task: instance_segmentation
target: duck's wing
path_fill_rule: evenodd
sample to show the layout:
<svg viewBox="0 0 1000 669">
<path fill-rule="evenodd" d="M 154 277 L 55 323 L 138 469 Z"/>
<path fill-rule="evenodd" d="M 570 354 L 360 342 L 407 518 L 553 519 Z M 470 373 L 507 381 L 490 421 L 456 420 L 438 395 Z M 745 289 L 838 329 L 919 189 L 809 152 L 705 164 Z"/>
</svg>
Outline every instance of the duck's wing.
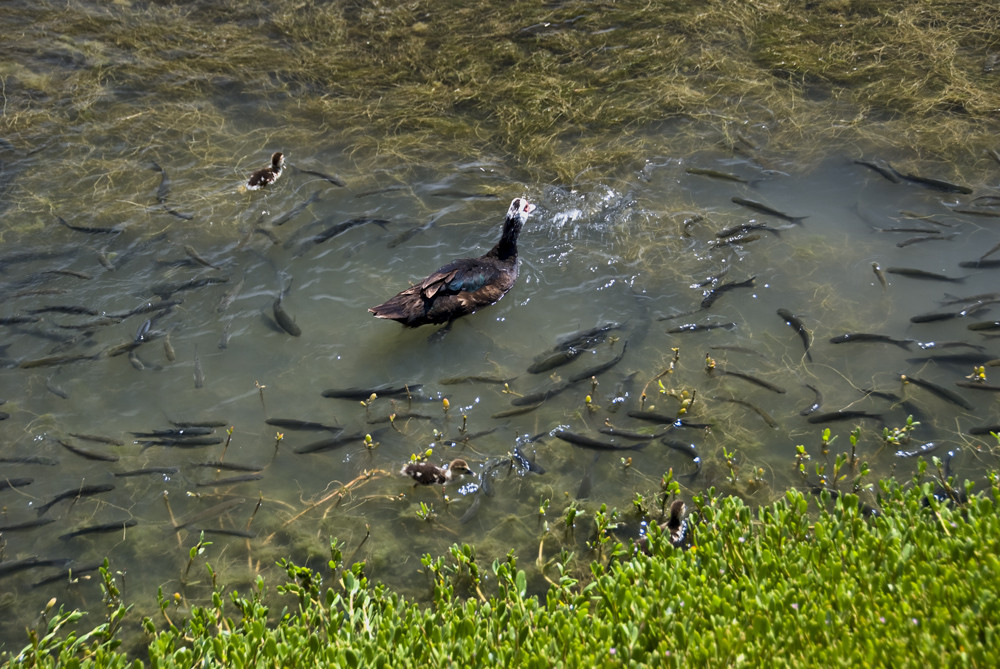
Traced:
<svg viewBox="0 0 1000 669">
<path fill-rule="evenodd" d="M 501 269 L 492 264 L 482 262 L 477 259 L 462 259 L 445 265 L 436 272 L 425 279 L 419 285 L 421 294 L 427 299 L 431 299 L 440 293 L 445 294 L 457 294 L 462 292 L 473 293 L 487 285 L 498 280 L 502 273 Z"/>
</svg>

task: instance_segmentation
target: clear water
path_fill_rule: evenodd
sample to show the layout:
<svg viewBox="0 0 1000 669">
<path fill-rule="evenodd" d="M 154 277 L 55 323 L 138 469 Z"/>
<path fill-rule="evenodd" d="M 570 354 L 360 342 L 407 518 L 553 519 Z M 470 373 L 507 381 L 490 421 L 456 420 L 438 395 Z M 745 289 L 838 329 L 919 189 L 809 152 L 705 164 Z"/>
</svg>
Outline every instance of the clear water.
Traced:
<svg viewBox="0 0 1000 669">
<path fill-rule="evenodd" d="M 67 558 L 77 570 L 109 557 L 138 616 L 153 612 L 156 588 L 196 604 L 210 585 L 200 562 L 184 577 L 197 529 L 247 530 L 251 538 L 212 535 L 204 557 L 228 586 L 242 587 L 283 557 L 320 567 L 335 536 L 351 559 L 367 561 L 369 575 L 418 598 L 427 592 L 419 557 L 445 554 L 452 543 L 472 543 L 485 561 L 514 549 L 525 566 L 566 546 L 586 557 L 590 514 L 602 504 L 622 510 L 623 535 L 639 524 L 629 511 L 637 494 L 653 500 L 665 472 L 689 473 L 691 461 L 661 444 L 600 457 L 547 435 L 558 427 L 604 439 L 597 428 L 654 429 L 626 414 L 641 407 L 676 416 L 680 400 L 658 390 L 696 394 L 688 419 L 710 429 L 674 429 L 671 436 L 696 444 L 703 463 L 699 476 L 681 479 L 685 497 L 711 487 L 761 503 L 815 482 L 822 428 L 799 414 L 822 392 L 822 412 L 847 409 L 879 413 L 888 427 L 900 426 L 915 408 L 921 423 L 908 449 L 932 441 L 956 474 L 975 478 L 994 463 L 995 439 L 968 435 L 970 427 L 1000 423 L 996 393 L 958 388 L 973 365 L 936 362 L 918 343 L 961 342 L 941 353 L 980 353 L 984 360 L 1000 357 L 996 331 L 969 331 L 970 322 L 997 319 L 993 303 L 966 317 L 914 325 L 912 315 L 945 310 L 948 298 L 1000 291 L 995 269 L 959 269 L 1000 242 L 999 218 L 955 213 L 977 196 L 995 194 L 1000 167 L 988 162 L 952 166 L 976 192 L 959 196 L 886 179 L 852 160 L 870 156 L 865 146 L 836 144 L 817 156 L 764 165 L 719 145 L 715 128 L 705 125 L 702 150 L 674 145 L 670 130 L 650 131 L 645 144 L 656 148 L 633 164 L 583 173 L 572 184 L 525 182 L 526 169 L 512 156 L 449 159 L 444 145 L 420 165 L 399 164 L 390 156 L 352 157 L 332 120 L 309 119 L 300 99 L 258 100 L 218 91 L 203 104 L 214 109 L 180 132 L 174 126 L 142 147 L 107 132 L 121 113 L 157 113 L 135 99 L 142 88 L 135 84 L 72 126 L 51 125 L 47 139 L 2 148 L 4 203 L 0 318 L 23 316 L 46 306 L 79 306 L 108 315 L 156 302 L 158 284 L 204 278 L 225 280 L 175 294 L 178 305 L 151 324 L 152 338 L 129 354 L 107 356 L 112 347 L 132 341 L 150 313 L 96 324 L 96 316 L 47 312 L 35 323 L 1 325 L 0 458 L 40 457 L 46 464 L 2 462 L 0 478 L 33 478 L 30 484 L 0 491 L 0 526 L 47 518 L 49 525 L 2 533 L 1 561 Z M 520 279 L 500 303 L 459 321 L 445 337 L 372 318 L 367 310 L 453 258 L 479 255 L 495 244 L 509 199 L 523 195 L 539 205 L 520 237 Z M 0 576 L 0 638 L 13 650 L 50 596 L 69 606 L 100 609 L 97 579 L 33 586 L 61 569 L 37 567 Z M 440 464 L 461 456 L 480 474 L 492 458 L 505 458 L 519 445 L 547 471 L 539 475 L 506 465 L 493 470 L 493 496 L 485 497 L 475 476 L 445 488 L 416 488 L 397 471 L 416 453 Z M 172 427 L 172 421 L 211 421 L 234 428 L 228 447 L 145 446 L 132 433 Z M 621 327 L 570 365 L 532 376 L 526 367 L 565 336 L 610 323 Z M 883 423 L 865 419 L 858 452 L 877 476 L 913 476 L 917 458 L 898 458 L 880 439 Z M 291 418 L 340 425 L 346 434 L 372 434 L 373 448 L 360 439 L 311 455 L 294 452 L 326 435 L 268 426 L 267 418 Z M 502 417 L 514 397 L 539 391 L 614 358 L 628 345 L 621 362 L 545 401 L 534 411 Z M 240 192 L 239 185 L 277 149 L 294 166 L 264 192 Z M 369 403 L 322 397 L 322 390 L 410 384 L 414 399 L 381 397 Z M 871 263 L 965 276 L 959 284 L 890 275 L 883 290 Z M 754 222 L 772 227 L 744 245 L 719 246 L 717 231 Z M 908 349 L 884 343 L 831 344 L 831 336 L 862 331 L 913 340 Z M 904 372 L 957 391 L 971 410 L 899 381 Z M 724 274 L 715 285 L 756 277 L 753 287 L 727 291 L 705 310 L 703 279 Z M 329 226 L 361 216 L 388 222 L 359 225 L 321 244 L 301 242 Z M 775 312 L 781 307 L 799 316 L 815 338 L 808 361 L 799 337 Z M 736 377 L 705 373 L 707 353 L 721 366 L 781 386 L 780 394 Z M 283 305 L 303 332 L 294 338 L 274 324 L 272 303 L 284 287 Z M 111 491 L 38 508 L 69 488 L 113 484 Z M 732 197 L 749 198 L 805 219 L 796 224 L 740 206 Z M 244 473 L 201 465 L 220 460 L 255 467 L 255 480 L 212 484 Z M 76 529 L 123 520 L 137 521 L 126 530 L 60 538 Z M 948 240 L 897 245 L 921 233 L 877 231 L 877 227 L 926 228 Z M 567 538 L 559 525 L 571 503 L 585 511 L 577 533 Z M 807 483 L 795 471 L 795 445 L 804 443 L 812 456 Z M 736 323 L 732 328 L 667 334 L 669 328 L 699 322 Z M 686 172 L 690 166 L 736 173 L 751 183 L 731 182 Z M 27 369 L 23 363 L 59 354 L 95 358 Z M 167 465 L 178 472 L 117 478 L 114 473 Z M 58 224 L 57 215 L 72 225 L 117 228 L 117 235 L 74 231 Z M 936 164 L 909 156 L 886 156 L 932 175 Z M 904 394 L 907 406 L 862 394 L 865 388 Z M 118 459 L 92 460 L 69 451 L 59 440 Z M 853 422 L 830 423 L 843 453 Z M 111 436 L 126 445 L 109 447 L 70 434 Z M 347 182 L 343 188 L 294 168 L 333 174 Z M 464 376 L 505 378 L 509 385 L 479 381 L 443 383 Z M 775 419 L 771 428 L 753 409 L 718 397 L 747 401 Z M 154 160 L 170 177 L 164 203 Z M 274 221 L 315 196 L 305 209 L 278 227 Z M 738 481 L 732 482 L 724 451 L 733 452 Z M 193 262 L 188 246 L 215 267 Z M 590 493 L 576 499 L 589 471 Z M 239 285 L 229 307 L 219 303 Z M 205 383 L 195 387 L 196 363 Z"/>
</svg>

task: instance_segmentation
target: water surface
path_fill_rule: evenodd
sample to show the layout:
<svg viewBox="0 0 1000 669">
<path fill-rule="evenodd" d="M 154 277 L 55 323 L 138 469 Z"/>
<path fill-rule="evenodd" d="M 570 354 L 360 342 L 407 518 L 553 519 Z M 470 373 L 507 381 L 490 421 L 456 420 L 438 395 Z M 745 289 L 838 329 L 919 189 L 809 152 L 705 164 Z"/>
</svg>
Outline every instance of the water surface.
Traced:
<svg viewBox="0 0 1000 669">
<path fill-rule="evenodd" d="M 108 556 L 138 614 L 151 615 L 156 588 L 196 604 L 210 586 L 200 563 L 185 577 L 189 551 L 202 531 L 237 531 L 248 535 L 208 534 L 205 557 L 229 587 L 244 587 L 282 557 L 322 567 L 332 536 L 375 578 L 418 598 L 428 592 L 419 557 L 469 542 L 485 561 L 514 550 L 526 565 L 565 546 L 586 556 L 592 513 L 603 504 L 621 510 L 622 537 L 639 531 L 633 499 L 656 500 L 666 471 L 679 478 L 683 498 L 708 489 L 768 504 L 788 488 L 820 485 L 820 425 L 801 414 L 822 394 L 821 412 L 862 409 L 882 418 L 828 423 L 839 438 L 832 453 L 847 452 L 850 429 L 863 426 L 857 452 L 877 476 L 913 476 L 917 460 L 894 454 L 931 442 L 953 473 L 976 478 L 995 465 L 996 440 L 969 431 L 1000 422 L 995 392 L 958 387 L 978 364 L 1000 357 L 995 329 L 969 330 L 969 324 L 997 320 L 996 293 L 996 268 L 960 268 L 1000 243 L 995 200 L 1000 168 L 981 148 L 965 163 L 941 161 L 856 140 L 833 142 L 800 155 L 768 151 L 769 124 L 749 118 L 737 143 L 716 122 L 680 120 L 628 131 L 640 150 L 620 163 L 582 169 L 571 179 L 537 179 L 549 167 L 498 149 L 450 152 L 447 137 L 429 142 L 419 163 L 370 148 L 356 154 L 337 118 L 315 113 L 324 92 L 252 94 L 208 68 L 199 74 L 205 94 L 184 118 L 160 82 L 106 80 L 95 102 L 6 138 L 0 154 L 3 169 L 2 334 L 0 477 L 33 481 L 0 491 L 3 561 L 64 558 L 78 572 Z M 509 200 L 523 195 L 539 205 L 520 237 L 520 281 L 498 304 L 457 322 L 445 336 L 372 318 L 367 310 L 452 259 L 484 254 L 496 241 Z M 12 650 L 50 596 L 69 606 L 100 609 L 96 579 L 36 585 L 63 570 L 49 565 L 1 575 L 2 638 Z M 702 461 L 699 474 L 684 454 L 656 440 L 644 449 L 600 456 L 550 436 L 560 428 L 595 437 L 607 424 L 694 443 Z M 444 489 L 415 487 L 397 472 L 411 457 L 428 453 L 435 464 L 462 456 L 478 474 Z M 571 364 L 536 375 L 526 372 L 534 359 L 574 333 L 609 324 L 618 326 Z M 71 41 L 54 65 L 77 77 L 123 58 L 106 42 Z M 180 422 L 212 423 L 217 444 L 189 447 L 150 445 L 132 433 L 176 428 Z M 949 193 L 905 180 L 894 183 L 856 161 L 890 160 L 902 171 L 962 182 L 972 194 Z M 328 451 L 296 453 L 329 434 L 276 428 L 268 418 L 300 419 L 338 426 L 354 438 Z M 508 416 L 512 399 L 554 387 L 623 353 L 622 360 L 523 413 Z M 240 191 L 242 181 L 279 149 L 292 165 L 274 186 L 258 193 Z M 410 398 L 325 399 L 322 390 L 409 385 Z M 710 427 L 670 427 L 627 416 L 643 408 L 678 418 L 682 399 L 694 396 L 685 420 Z M 53 54 L 51 42 L 22 58 L 7 87 L 31 87 L 25 73 Z M 891 273 L 882 287 L 871 264 L 939 272 L 955 281 L 917 279 Z M 909 445 L 885 445 L 882 429 L 902 426 L 909 414 L 921 421 Z M 294 338 L 274 323 L 273 304 L 283 290 L 283 306 L 303 332 Z M 331 226 L 357 218 L 375 219 L 318 244 L 308 239 Z M 903 343 L 830 343 L 831 338 L 853 332 L 881 334 Z M 809 359 L 799 336 L 776 312 L 781 308 L 799 316 L 811 335 Z M 901 373 L 941 385 L 960 396 L 953 401 L 901 381 Z M 105 484 L 112 490 L 40 507 L 70 489 Z M 758 201 L 802 220 L 796 223 L 737 204 L 733 197 Z M 571 504 L 584 511 L 575 533 L 566 535 L 559 524 Z M 729 290 L 702 309 L 708 291 L 753 277 L 753 286 Z M 965 311 L 961 317 L 914 324 L 911 317 L 938 311 Z M 534 474 L 509 457 L 516 446 L 546 470 Z M 134 527 L 65 537 L 76 530 L 128 520 Z M 744 243 L 722 244 L 721 230 L 747 224 Z M 803 478 L 794 468 L 798 443 L 812 456 Z M 165 299 L 178 302 L 164 311 L 123 314 Z M 750 375 L 783 391 L 719 373 L 722 368 Z M 743 181 L 689 173 L 688 167 L 723 171 Z M 121 121 L 145 117 L 145 139 Z M 92 313 L 36 312 L 47 307 L 82 307 Z M 728 327 L 667 333 L 689 323 Z M 151 466 L 177 472 L 115 476 Z M 10 529 L 39 517 L 53 522 L 36 528 Z M 99 435 L 122 443 L 110 445 L 71 435 Z M 456 114 L 448 123 L 475 125 L 473 118 Z M 68 105 L 77 93 L 52 86 Z M 954 363 L 935 354 L 975 355 Z M 302 169 L 344 180 L 344 188 Z M 545 587 L 545 574 L 534 571 L 534 588 Z M 56 364 L 38 363 L 53 356 L 76 356 Z M 194 279 L 211 281 L 167 294 Z"/>
</svg>

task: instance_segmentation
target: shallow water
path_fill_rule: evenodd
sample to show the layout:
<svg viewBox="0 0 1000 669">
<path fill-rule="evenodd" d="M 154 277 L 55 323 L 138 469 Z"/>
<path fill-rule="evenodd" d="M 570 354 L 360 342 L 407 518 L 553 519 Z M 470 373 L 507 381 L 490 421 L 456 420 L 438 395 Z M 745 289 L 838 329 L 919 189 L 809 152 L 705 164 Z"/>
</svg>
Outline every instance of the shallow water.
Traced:
<svg viewBox="0 0 1000 669">
<path fill-rule="evenodd" d="M 914 413 L 921 423 L 906 450 L 931 441 L 956 474 L 976 478 L 995 463 L 995 439 L 967 434 L 970 428 L 1000 423 L 996 392 L 958 388 L 974 365 L 934 361 L 932 353 L 977 353 L 983 361 L 1000 357 L 997 330 L 968 330 L 969 323 L 998 319 L 995 299 L 962 318 L 914 324 L 913 315 L 964 308 L 944 301 L 998 291 L 997 269 L 961 269 L 1000 242 L 998 207 L 973 207 L 973 198 L 997 194 L 1000 166 L 989 161 L 947 166 L 975 191 L 957 196 L 911 183 L 892 183 L 852 160 L 890 158 L 906 170 L 937 177 L 943 166 L 911 155 L 870 155 L 867 146 L 838 144 L 799 159 L 731 149 L 711 125 L 687 127 L 683 143 L 673 140 L 675 127 L 650 129 L 635 163 L 582 172 L 571 185 L 523 180 L 536 169 L 502 154 L 447 159 L 447 145 L 435 146 L 421 165 L 401 164 L 391 156 L 350 155 L 330 118 L 309 125 L 301 98 L 257 99 L 217 88 L 181 133 L 175 126 L 143 146 L 109 132 L 125 113 L 157 113 L 139 102 L 142 86 L 129 81 L 70 127 L 52 123 L 45 137 L 12 138 L 2 149 L 4 205 L 0 318 L 13 319 L 50 306 L 85 307 L 98 315 L 41 312 L 36 322 L 0 324 L 2 479 L 33 478 L 32 483 L 0 491 L 2 527 L 45 518 L 49 525 L 3 532 L 0 565 L 34 556 L 69 559 L 77 571 L 108 556 L 139 616 L 152 614 L 157 586 L 197 604 L 209 586 L 200 563 L 183 576 L 199 529 L 247 531 L 249 538 L 212 534 L 204 557 L 232 587 L 242 587 L 283 557 L 320 567 L 335 536 L 350 559 L 367 561 L 370 576 L 418 597 L 428 593 L 419 557 L 445 554 L 452 543 L 474 544 L 482 561 L 516 551 L 525 566 L 565 545 L 586 556 L 591 513 L 603 504 L 622 510 L 622 536 L 636 533 L 639 520 L 628 513 L 637 494 L 653 501 L 666 471 L 687 475 L 693 463 L 657 440 L 641 450 L 595 456 L 549 435 L 558 427 L 594 436 L 604 424 L 648 432 L 665 428 L 627 416 L 641 407 L 677 417 L 682 391 L 696 398 L 685 419 L 711 428 L 673 428 L 670 437 L 696 444 L 703 464 L 698 476 L 680 478 L 684 497 L 709 488 L 768 504 L 790 486 L 814 486 L 822 428 L 801 414 L 822 391 L 822 412 L 850 409 L 882 414 L 882 422 L 864 419 L 858 453 L 877 476 L 912 477 L 918 458 L 898 458 L 880 435 Z M 459 321 L 444 338 L 372 318 L 366 310 L 453 258 L 480 255 L 495 243 L 509 199 L 523 195 L 539 205 L 520 237 L 520 281 L 498 304 Z M 99 607 L 97 579 L 32 586 L 62 570 L 38 567 L 0 576 L 0 639 L 14 650 L 50 596 L 69 606 Z M 480 474 L 489 466 L 492 496 L 474 476 L 445 489 L 415 488 L 397 473 L 405 461 L 430 449 L 433 463 L 461 456 Z M 533 376 L 525 369 L 564 336 L 610 323 L 621 327 L 569 365 Z M 149 446 L 131 433 L 171 428 L 179 421 L 215 421 L 218 444 L 197 447 Z M 105 319 L 160 300 L 165 286 L 195 279 L 220 280 L 168 296 L 179 303 L 151 322 L 146 339 L 130 353 L 109 354 L 134 339 L 152 313 Z M 293 418 L 340 426 L 356 438 L 330 451 L 295 453 L 329 434 L 272 427 L 267 418 Z M 617 357 L 622 361 L 521 414 L 499 417 L 515 397 L 543 390 Z M 265 192 L 240 192 L 240 181 L 281 149 L 293 167 Z M 370 401 L 323 398 L 322 390 L 407 385 L 412 395 Z M 890 275 L 883 290 L 871 263 L 939 272 L 962 281 L 954 283 Z M 718 230 L 759 222 L 770 226 L 742 245 L 719 245 Z M 966 408 L 899 380 L 904 372 L 957 391 Z M 775 313 L 780 307 L 799 315 L 814 339 L 808 361 L 800 337 Z M 376 219 L 319 244 L 307 239 L 334 224 L 361 217 Z M 830 338 L 850 332 L 878 333 L 911 343 L 830 343 Z M 303 332 L 293 338 L 274 323 L 273 302 L 284 289 L 283 305 Z M 749 374 L 785 390 L 781 394 L 734 376 L 705 373 L 706 354 L 720 367 Z M 99 483 L 111 490 L 38 509 L 63 491 Z M 804 219 L 797 224 L 738 205 L 733 196 L 758 201 Z M 752 278 L 755 284 L 723 293 L 707 310 L 699 307 L 710 287 Z M 128 529 L 62 538 L 74 529 L 134 519 Z M 574 536 L 563 536 L 562 515 L 573 503 L 585 511 Z M 546 473 L 524 472 L 509 456 L 517 443 Z M 254 480 L 216 483 L 245 473 L 203 465 L 220 460 L 252 468 Z M 690 166 L 737 174 L 748 184 L 688 173 Z M 795 472 L 795 445 L 809 451 L 808 483 Z M 829 423 L 843 453 L 853 421 Z M 665 332 L 687 323 L 735 324 L 701 332 Z M 144 467 L 177 467 L 177 473 L 114 476 Z M 57 216 L 75 226 L 114 228 L 113 233 L 75 231 L 59 225 Z M 895 392 L 907 403 L 865 396 L 861 389 Z M 86 356 L 78 361 L 32 367 L 48 356 Z M 98 461 L 68 450 L 60 441 L 115 459 Z M 467 375 L 508 381 L 449 384 L 444 380 Z M 294 168 L 318 171 L 344 179 L 344 188 Z M 777 422 L 771 428 L 754 409 L 718 398 L 748 401 Z M 98 444 L 72 434 L 102 435 L 125 445 Z M 576 499 L 588 469 L 592 485 L 586 499 Z M 920 235 L 936 240 L 897 245 Z"/>
</svg>

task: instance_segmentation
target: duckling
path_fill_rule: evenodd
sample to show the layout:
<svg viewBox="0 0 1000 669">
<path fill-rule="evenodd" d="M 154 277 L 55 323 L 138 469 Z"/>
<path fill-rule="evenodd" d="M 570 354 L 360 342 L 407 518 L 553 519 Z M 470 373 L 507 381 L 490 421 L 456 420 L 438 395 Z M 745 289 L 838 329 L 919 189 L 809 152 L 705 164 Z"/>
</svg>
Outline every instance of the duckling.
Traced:
<svg viewBox="0 0 1000 669">
<path fill-rule="evenodd" d="M 280 152 L 276 152 L 272 155 L 270 166 L 261 169 L 254 172 L 249 178 L 246 187 L 249 190 L 258 190 L 266 186 L 273 184 L 280 176 L 283 170 L 284 162 L 284 155 Z"/>
<path fill-rule="evenodd" d="M 677 499 L 671 504 L 668 519 L 658 525 L 662 533 L 666 534 L 669 542 L 674 548 L 682 548 L 686 543 L 688 526 L 686 517 L 686 506 L 683 500 Z M 645 553 L 650 554 L 649 540 L 648 535 L 643 535 L 636 543 L 637 549 Z"/>
<path fill-rule="evenodd" d="M 474 474 L 464 459 L 453 459 L 446 469 L 426 462 L 410 462 L 401 469 L 400 473 L 415 480 L 417 484 L 427 485 L 436 484 L 444 484 L 451 481 L 458 474 Z"/>
<path fill-rule="evenodd" d="M 494 304 L 513 286 L 518 275 L 517 240 L 523 225 L 536 206 L 521 196 L 512 201 L 505 218 L 500 241 L 482 257 L 459 259 L 445 265 L 426 278 L 383 303 L 368 310 L 378 318 L 396 320 L 409 328 L 427 324 L 451 323 L 456 318 L 474 313 L 477 309 Z"/>
</svg>

